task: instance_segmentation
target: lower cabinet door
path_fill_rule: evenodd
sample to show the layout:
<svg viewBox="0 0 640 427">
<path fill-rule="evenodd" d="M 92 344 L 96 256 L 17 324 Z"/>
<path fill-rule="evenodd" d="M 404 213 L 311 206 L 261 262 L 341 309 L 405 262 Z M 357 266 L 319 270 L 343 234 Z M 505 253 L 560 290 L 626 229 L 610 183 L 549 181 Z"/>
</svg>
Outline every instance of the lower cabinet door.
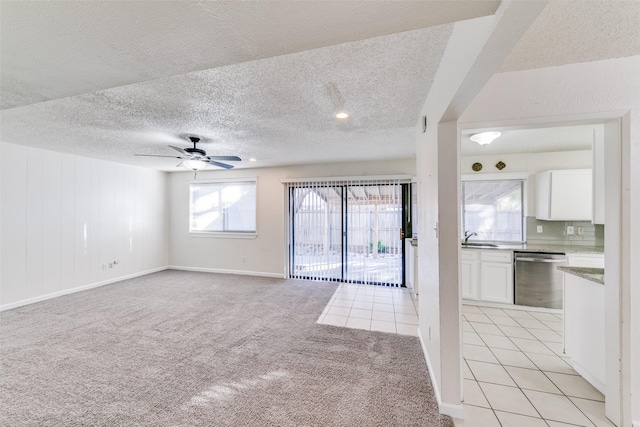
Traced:
<svg viewBox="0 0 640 427">
<path fill-rule="evenodd" d="M 513 265 L 510 263 L 499 263 L 483 261 L 481 265 L 480 284 L 480 299 L 484 301 L 496 302 L 514 304 L 513 287 Z"/>
<path fill-rule="evenodd" d="M 467 261 L 463 260 L 461 263 L 461 271 L 462 293 L 462 298 L 467 299 L 471 299 L 475 300 L 479 299 L 478 284 L 478 261 Z"/>
</svg>

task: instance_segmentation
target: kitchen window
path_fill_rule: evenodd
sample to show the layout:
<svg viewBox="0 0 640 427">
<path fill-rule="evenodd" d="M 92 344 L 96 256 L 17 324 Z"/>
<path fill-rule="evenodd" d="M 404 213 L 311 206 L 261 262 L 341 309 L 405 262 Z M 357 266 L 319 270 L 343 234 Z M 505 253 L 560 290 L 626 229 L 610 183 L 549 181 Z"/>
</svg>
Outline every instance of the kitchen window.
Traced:
<svg viewBox="0 0 640 427">
<path fill-rule="evenodd" d="M 470 240 L 518 243 L 525 242 L 523 207 L 525 181 L 520 179 L 512 180 L 483 180 L 463 181 L 461 192 L 462 196 L 461 211 L 463 240 L 465 232 L 476 233 Z"/>
<path fill-rule="evenodd" d="M 243 179 L 245 180 L 193 182 L 190 185 L 190 233 L 204 233 L 214 235 L 225 235 L 230 238 L 233 234 L 238 237 L 249 236 L 255 236 L 256 232 L 256 179 Z"/>
</svg>

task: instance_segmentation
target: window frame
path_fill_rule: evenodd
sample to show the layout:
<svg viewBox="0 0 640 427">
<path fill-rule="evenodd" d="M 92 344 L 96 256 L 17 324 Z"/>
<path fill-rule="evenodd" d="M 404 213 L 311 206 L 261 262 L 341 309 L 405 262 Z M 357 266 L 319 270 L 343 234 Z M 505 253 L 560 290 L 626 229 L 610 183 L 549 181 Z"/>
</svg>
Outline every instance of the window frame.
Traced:
<svg viewBox="0 0 640 427">
<path fill-rule="evenodd" d="M 528 209 L 528 188 L 530 175 L 527 173 L 511 173 L 501 174 L 489 173 L 487 174 L 469 174 L 461 175 L 460 184 L 460 235 L 462 240 L 464 240 L 465 225 L 464 210 L 464 202 L 463 185 L 465 182 L 480 181 L 522 181 L 521 191 L 522 205 L 521 207 L 522 211 L 521 221 L 522 225 L 522 241 L 513 240 L 509 241 L 497 240 L 480 240 L 478 241 L 512 245 L 526 244 L 527 238 L 526 220 Z"/>
<path fill-rule="evenodd" d="M 200 179 L 189 181 L 188 194 L 188 222 L 187 226 L 188 232 L 191 237 L 202 238 L 223 238 L 246 239 L 255 239 L 258 235 L 258 181 L 257 177 L 238 177 L 236 178 Z M 255 185 L 255 231 L 249 231 L 207 231 L 191 230 L 192 219 L 192 210 L 193 206 L 192 199 L 192 186 L 205 184 L 245 184 L 252 183 Z"/>
</svg>

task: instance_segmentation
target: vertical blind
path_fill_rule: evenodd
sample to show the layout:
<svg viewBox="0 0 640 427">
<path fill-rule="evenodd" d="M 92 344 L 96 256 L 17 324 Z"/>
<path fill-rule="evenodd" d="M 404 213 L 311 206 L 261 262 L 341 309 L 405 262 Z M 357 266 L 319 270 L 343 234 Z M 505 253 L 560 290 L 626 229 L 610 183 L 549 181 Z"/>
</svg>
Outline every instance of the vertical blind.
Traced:
<svg viewBox="0 0 640 427">
<path fill-rule="evenodd" d="M 293 182 L 287 183 L 289 199 L 289 269 L 290 277 L 318 280 L 399 286 L 403 284 L 403 248 L 401 235 L 403 202 L 401 181 L 396 179 L 364 180 Z"/>
</svg>

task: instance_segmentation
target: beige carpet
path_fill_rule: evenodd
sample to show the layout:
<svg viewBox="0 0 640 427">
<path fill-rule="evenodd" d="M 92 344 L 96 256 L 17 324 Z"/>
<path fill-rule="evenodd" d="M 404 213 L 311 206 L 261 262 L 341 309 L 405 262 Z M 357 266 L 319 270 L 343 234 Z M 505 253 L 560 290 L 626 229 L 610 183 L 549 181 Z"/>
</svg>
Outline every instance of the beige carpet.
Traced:
<svg viewBox="0 0 640 427">
<path fill-rule="evenodd" d="M 424 359 L 416 337 L 340 328 L 314 323 L 336 288 L 336 284 L 175 271 L 166 271 L 4 312 L 0 316 L 0 426 L 453 426 L 450 418 L 438 414 Z"/>
</svg>

